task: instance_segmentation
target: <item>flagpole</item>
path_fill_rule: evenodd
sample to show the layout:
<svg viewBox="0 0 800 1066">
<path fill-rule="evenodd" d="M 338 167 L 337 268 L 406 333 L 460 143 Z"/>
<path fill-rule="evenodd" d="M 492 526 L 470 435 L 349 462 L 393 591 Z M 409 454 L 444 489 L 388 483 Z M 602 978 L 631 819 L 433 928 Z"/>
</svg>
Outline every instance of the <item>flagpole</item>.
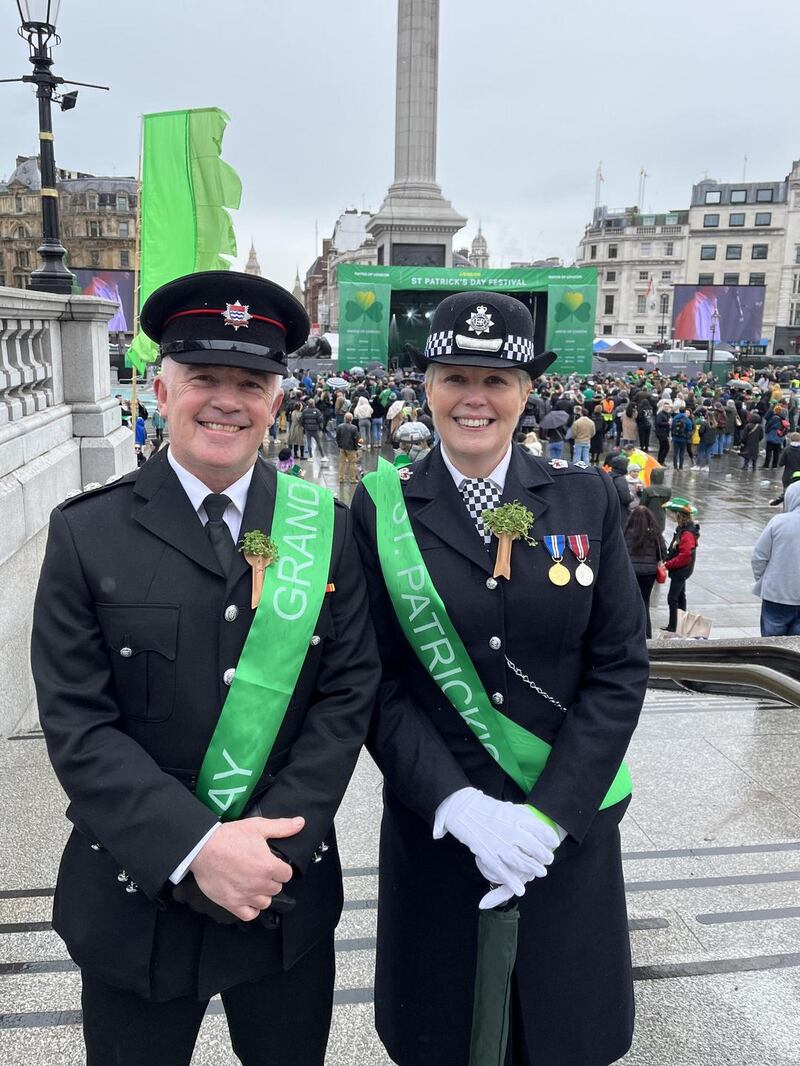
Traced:
<svg viewBox="0 0 800 1066">
<path fill-rule="evenodd" d="M 597 210 L 600 205 L 601 195 L 601 185 L 604 180 L 602 173 L 602 161 L 600 161 L 598 165 L 596 173 L 595 194 L 595 210 Z"/>
<path fill-rule="evenodd" d="M 141 273 L 140 265 L 141 247 L 142 188 L 142 154 L 143 120 L 140 117 L 140 133 L 137 180 L 137 204 L 134 272 L 134 302 L 133 341 L 139 333 L 139 317 Z M 131 361 L 132 376 L 131 381 L 131 421 L 134 434 L 134 449 L 136 446 L 136 422 L 138 411 L 137 372 L 135 364 Z"/>
</svg>

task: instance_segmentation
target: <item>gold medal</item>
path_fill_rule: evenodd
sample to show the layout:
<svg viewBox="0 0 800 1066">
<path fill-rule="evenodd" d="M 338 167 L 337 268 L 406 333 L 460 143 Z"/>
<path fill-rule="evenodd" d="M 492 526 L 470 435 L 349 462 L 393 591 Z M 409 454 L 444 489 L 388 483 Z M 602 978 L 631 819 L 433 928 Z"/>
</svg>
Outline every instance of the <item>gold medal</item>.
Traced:
<svg viewBox="0 0 800 1066">
<path fill-rule="evenodd" d="M 570 580 L 571 575 L 568 569 L 558 560 L 548 571 L 549 580 L 556 586 L 565 586 Z"/>
</svg>

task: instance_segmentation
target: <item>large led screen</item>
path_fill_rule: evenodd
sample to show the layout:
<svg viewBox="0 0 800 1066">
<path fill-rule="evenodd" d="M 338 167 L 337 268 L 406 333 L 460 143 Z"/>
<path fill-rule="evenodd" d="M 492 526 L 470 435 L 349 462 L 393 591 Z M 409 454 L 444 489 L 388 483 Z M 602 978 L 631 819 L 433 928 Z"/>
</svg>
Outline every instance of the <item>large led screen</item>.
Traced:
<svg viewBox="0 0 800 1066">
<path fill-rule="evenodd" d="M 706 341 L 711 339 L 712 323 L 715 323 L 713 340 L 716 344 L 725 343 L 736 345 L 758 342 L 762 336 L 762 325 L 766 287 L 737 285 L 716 286 L 675 285 L 674 291 L 672 328 L 674 340 L 689 341 L 695 340 Z"/>
<path fill-rule="evenodd" d="M 109 332 L 114 333 L 120 332 L 131 333 L 133 328 L 134 276 L 132 271 L 73 268 L 79 288 L 83 294 L 93 296 L 114 302 L 118 305 L 118 311 L 108 323 Z"/>
</svg>

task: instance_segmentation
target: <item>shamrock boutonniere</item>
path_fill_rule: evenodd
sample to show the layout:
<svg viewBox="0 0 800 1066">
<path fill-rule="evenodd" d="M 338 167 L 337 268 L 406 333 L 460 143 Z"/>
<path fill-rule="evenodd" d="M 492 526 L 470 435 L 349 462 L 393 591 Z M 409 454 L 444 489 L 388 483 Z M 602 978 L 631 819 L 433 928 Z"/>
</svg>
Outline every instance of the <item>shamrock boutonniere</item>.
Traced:
<svg viewBox="0 0 800 1066">
<path fill-rule="evenodd" d="M 275 541 L 261 530 L 254 530 L 245 533 L 239 546 L 239 550 L 243 552 L 245 559 L 251 567 L 252 577 L 251 608 L 255 609 L 259 604 L 263 587 L 264 575 L 266 568 L 278 559 L 278 550 Z"/>
<path fill-rule="evenodd" d="M 529 532 L 534 521 L 534 514 L 518 501 L 514 501 L 493 509 L 485 510 L 482 515 L 483 526 L 498 538 L 498 549 L 493 577 L 501 576 L 510 581 L 511 576 L 510 559 L 512 541 L 522 540 L 530 546 L 536 546 L 537 542 L 531 537 Z"/>
</svg>

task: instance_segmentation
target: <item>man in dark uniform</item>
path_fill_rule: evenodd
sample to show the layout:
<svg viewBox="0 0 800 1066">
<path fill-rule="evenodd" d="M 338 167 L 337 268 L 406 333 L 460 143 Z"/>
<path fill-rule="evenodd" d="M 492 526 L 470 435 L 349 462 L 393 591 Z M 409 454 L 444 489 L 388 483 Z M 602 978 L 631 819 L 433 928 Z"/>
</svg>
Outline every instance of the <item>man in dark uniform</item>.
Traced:
<svg viewBox="0 0 800 1066">
<path fill-rule="evenodd" d="M 367 743 L 385 778 L 381 847 L 376 977 L 376 1026 L 392 1060 L 402 1066 L 467 1066 L 477 957 L 478 911 L 519 896 L 519 941 L 511 988 L 511 1034 L 506 1061 L 516 1066 L 605 1066 L 628 1051 L 633 1027 L 633 987 L 618 825 L 629 802 L 630 780 L 622 762 L 642 704 L 648 671 L 642 604 L 620 530 L 618 497 L 608 476 L 587 464 L 537 458 L 510 442 L 534 380 L 555 356 L 534 356 L 532 320 L 523 303 L 496 293 L 470 293 L 448 297 L 437 307 L 425 352 L 427 397 L 442 444 L 400 474 L 381 467 L 358 487 L 352 506 L 383 666 L 383 677 Z M 498 539 L 483 521 L 486 513 L 514 502 L 533 524 L 510 547 L 510 579 L 498 572 Z M 517 772 L 501 752 L 523 734 L 536 764 L 530 773 Z"/>
<path fill-rule="evenodd" d="M 207 272 L 179 279 L 154 292 L 142 309 L 142 327 L 161 347 L 162 365 L 155 387 L 159 408 L 170 424 L 171 442 L 138 471 L 55 509 L 35 609 L 32 657 L 42 723 L 54 768 L 70 800 L 68 815 L 74 826 L 62 860 L 54 904 L 54 925 L 82 970 L 84 1031 L 90 1066 L 177 1066 L 188 1064 L 208 999 L 221 991 L 235 1052 L 245 1064 L 322 1066 L 330 1022 L 334 972 L 333 932 L 342 908 L 342 885 L 333 822 L 365 735 L 377 681 L 374 642 L 349 515 L 323 488 L 281 475 L 256 457 L 258 448 L 280 405 L 288 355 L 308 337 L 308 317 L 291 295 L 265 279 L 227 272 Z M 253 611 L 257 570 L 268 561 L 258 610 Z M 234 547 L 245 534 L 256 539 L 247 557 Z"/>
</svg>

